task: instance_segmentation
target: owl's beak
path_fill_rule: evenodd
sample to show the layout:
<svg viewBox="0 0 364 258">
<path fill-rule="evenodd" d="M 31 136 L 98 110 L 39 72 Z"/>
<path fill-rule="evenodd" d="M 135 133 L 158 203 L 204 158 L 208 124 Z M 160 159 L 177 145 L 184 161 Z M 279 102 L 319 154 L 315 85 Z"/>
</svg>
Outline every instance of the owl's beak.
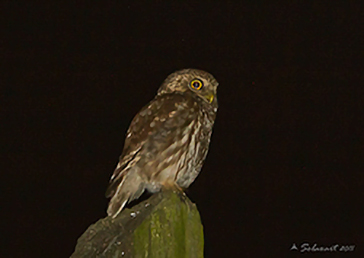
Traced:
<svg viewBox="0 0 364 258">
<path fill-rule="evenodd" d="M 207 95 L 206 98 L 209 102 L 210 103 L 212 103 L 213 99 L 214 101 L 214 96 L 211 92 L 211 94 Z"/>
</svg>

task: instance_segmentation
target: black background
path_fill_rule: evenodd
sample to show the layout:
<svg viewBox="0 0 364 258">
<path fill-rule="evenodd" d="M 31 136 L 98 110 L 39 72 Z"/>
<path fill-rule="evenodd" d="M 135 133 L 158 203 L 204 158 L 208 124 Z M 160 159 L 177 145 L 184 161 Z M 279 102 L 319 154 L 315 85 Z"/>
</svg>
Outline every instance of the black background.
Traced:
<svg viewBox="0 0 364 258">
<path fill-rule="evenodd" d="M 220 83 L 218 91 L 219 109 L 208 157 L 200 175 L 187 193 L 199 208 L 204 226 L 206 257 L 285 257 L 299 252 L 289 250 L 293 243 L 299 245 L 305 242 L 326 246 L 337 244 L 357 246 L 355 251 L 341 256 L 359 257 L 363 256 L 363 189 L 364 185 L 363 128 L 363 67 L 359 63 L 363 58 L 363 8 L 348 1 L 315 2 L 293 1 L 289 3 L 253 4 L 224 1 L 204 1 L 193 4 L 174 1 L 167 3 L 160 2 L 78 3 L 68 4 L 10 2 L 1 3 L 2 16 L 1 57 L 1 168 L 2 196 L 5 202 L 1 207 L 3 220 L 1 257 L 68 257 L 73 252 L 77 239 L 89 225 L 106 215 L 107 200 L 104 193 L 123 146 L 124 136 L 132 118 L 155 94 L 159 86 L 168 74 L 182 68 L 199 68 L 212 73 Z"/>
</svg>

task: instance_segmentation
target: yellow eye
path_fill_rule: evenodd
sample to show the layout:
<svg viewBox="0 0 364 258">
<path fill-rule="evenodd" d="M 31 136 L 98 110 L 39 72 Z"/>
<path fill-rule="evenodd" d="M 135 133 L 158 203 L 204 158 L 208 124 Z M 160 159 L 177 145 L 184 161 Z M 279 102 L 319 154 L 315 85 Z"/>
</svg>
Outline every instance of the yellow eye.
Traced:
<svg viewBox="0 0 364 258">
<path fill-rule="evenodd" d="M 191 81 L 190 84 L 191 88 L 196 89 L 194 90 L 199 90 L 203 88 L 203 82 L 199 79 L 195 79 Z"/>
</svg>

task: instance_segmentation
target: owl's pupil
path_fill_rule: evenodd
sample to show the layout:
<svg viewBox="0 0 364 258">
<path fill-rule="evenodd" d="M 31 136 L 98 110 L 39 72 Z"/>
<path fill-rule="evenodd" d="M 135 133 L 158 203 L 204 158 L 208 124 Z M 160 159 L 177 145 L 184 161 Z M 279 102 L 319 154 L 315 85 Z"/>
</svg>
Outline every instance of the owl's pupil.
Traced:
<svg viewBox="0 0 364 258">
<path fill-rule="evenodd" d="M 198 82 L 194 82 L 193 84 L 194 88 L 198 88 L 200 86 Z"/>
</svg>

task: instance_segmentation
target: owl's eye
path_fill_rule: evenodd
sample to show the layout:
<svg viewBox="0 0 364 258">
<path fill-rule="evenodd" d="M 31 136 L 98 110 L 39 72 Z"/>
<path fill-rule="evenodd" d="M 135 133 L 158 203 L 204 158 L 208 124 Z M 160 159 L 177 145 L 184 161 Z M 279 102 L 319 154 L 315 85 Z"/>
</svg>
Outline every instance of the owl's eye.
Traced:
<svg viewBox="0 0 364 258">
<path fill-rule="evenodd" d="M 195 79 L 191 81 L 190 84 L 191 88 L 196 89 L 194 90 L 199 90 L 203 88 L 203 82 L 199 79 Z"/>
</svg>

